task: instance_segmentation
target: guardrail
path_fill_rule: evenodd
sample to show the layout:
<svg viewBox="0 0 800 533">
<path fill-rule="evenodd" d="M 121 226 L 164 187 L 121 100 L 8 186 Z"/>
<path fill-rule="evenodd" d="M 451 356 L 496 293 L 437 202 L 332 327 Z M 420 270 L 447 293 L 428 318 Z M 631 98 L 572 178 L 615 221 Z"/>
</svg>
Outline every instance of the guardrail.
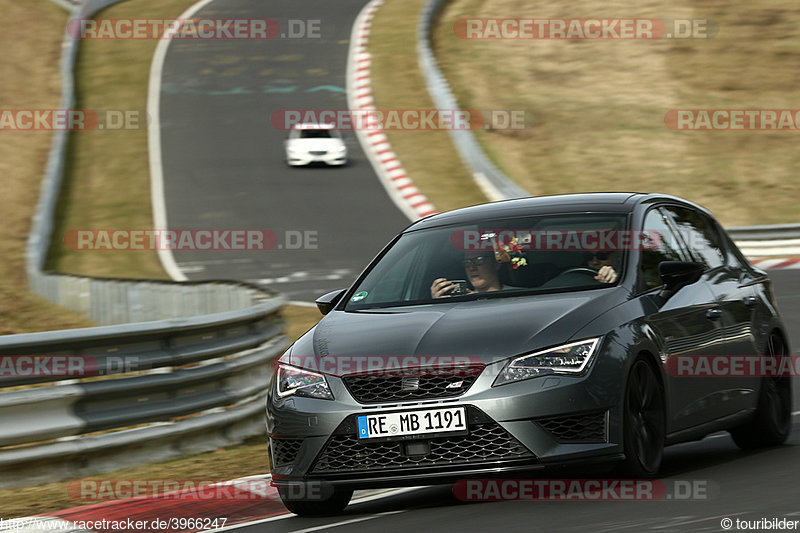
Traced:
<svg viewBox="0 0 800 533">
<path fill-rule="evenodd" d="M 461 157 L 470 169 L 477 184 L 491 200 L 499 200 L 530 196 L 528 192 L 521 188 L 492 163 L 471 130 L 449 131 L 452 140 Z M 423 6 L 417 25 L 417 47 L 419 64 L 425 78 L 428 91 L 437 109 L 461 109 L 447 81 L 437 64 L 430 41 L 433 25 L 437 16 L 449 0 L 428 0 Z M 800 255 L 800 224 L 727 228 L 728 232 L 747 257 L 760 257 Z"/>
<path fill-rule="evenodd" d="M 726 228 L 727 232 L 735 241 L 744 254 L 749 257 L 757 257 L 800 256 L 800 224 L 786 224 L 782 225 L 770 225 L 746 227 L 736 227 Z"/>
<path fill-rule="evenodd" d="M 289 341 L 282 333 L 284 325 L 277 313 L 282 303 L 271 301 L 247 309 L 204 316 L 146 323 L 16 335 L 0 337 L 0 480 L 0 489 L 84 475 L 214 449 L 264 432 L 264 400 L 271 373 L 271 360 L 284 350 Z M 48 385 L 9 391 L 15 385 Z"/>
<path fill-rule="evenodd" d="M 530 194 L 510 179 L 492 163 L 470 130 L 458 130 L 450 129 L 448 133 L 461 156 L 471 170 L 474 180 L 491 201 L 530 196 Z M 417 26 L 417 43 L 418 59 L 431 97 L 437 109 L 461 109 L 444 75 L 438 67 L 430 42 L 431 31 L 436 16 L 448 0 L 430 0 L 424 4 Z"/>
<path fill-rule="evenodd" d="M 198 283 L 80 277 L 43 271 L 54 227 L 54 214 L 62 182 L 68 131 L 55 131 L 26 250 L 26 269 L 30 290 L 62 306 L 88 315 L 93 321 L 112 326 L 5 336 L 0 339 L 0 489 L 82 476 L 214 449 L 264 433 L 264 400 L 271 373 L 270 362 L 288 343 L 278 311 L 284 304 L 262 289 L 242 283 L 214 281 Z M 78 44 L 65 30 L 61 60 L 62 90 L 61 109 L 74 108 L 74 68 Z M 72 11 L 72 18 L 89 18 L 99 10 L 125 0 L 87 0 Z M 70 362 L 68 375 L 55 375 L 52 366 L 56 360 Z"/>
</svg>

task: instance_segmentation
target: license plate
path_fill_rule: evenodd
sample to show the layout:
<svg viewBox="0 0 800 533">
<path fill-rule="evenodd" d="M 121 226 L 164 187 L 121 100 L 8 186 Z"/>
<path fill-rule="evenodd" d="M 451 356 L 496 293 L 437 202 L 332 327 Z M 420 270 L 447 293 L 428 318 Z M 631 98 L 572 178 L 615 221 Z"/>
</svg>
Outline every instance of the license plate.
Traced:
<svg viewBox="0 0 800 533">
<path fill-rule="evenodd" d="M 368 439 L 382 437 L 397 437 L 409 435 L 419 435 L 463 432 L 467 431 L 467 421 L 464 407 L 408 411 L 382 414 L 362 415 L 357 417 L 357 432 L 359 439 Z"/>
</svg>

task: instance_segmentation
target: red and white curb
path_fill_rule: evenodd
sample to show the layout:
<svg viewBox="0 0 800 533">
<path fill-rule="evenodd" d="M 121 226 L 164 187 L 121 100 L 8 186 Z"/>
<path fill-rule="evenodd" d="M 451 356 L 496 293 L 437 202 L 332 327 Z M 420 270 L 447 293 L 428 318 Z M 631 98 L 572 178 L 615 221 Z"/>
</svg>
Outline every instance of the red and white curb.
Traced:
<svg viewBox="0 0 800 533">
<path fill-rule="evenodd" d="M 0 532 L 31 533 L 40 533 L 57 531 L 65 533 L 106 533 L 122 531 L 135 532 L 172 532 L 191 533 L 195 532 L 214 533 L 294 517 L 282 504 L 276 489 L 270 485 L 271 474 L 244 477 L 217 485 L 235 486 L 239 495 L 251 493 L 253 497 L 217 499 L 208 499 L 196 490 L 181 490 L 153 496 L 146 496 L 110 501 L 68 509 L 50 514 L 6 520 L 0 520 Z M 421 487 L 392 488 L 358 492 L 351 504 L 364 503 L 420 489 Z M 361 521 L 403 511 L 391 511 L 369 515 L 354 521 Z"/>
<path fill-rule="evenodd" d="M 152 496 L 142 496 L 87 505 L 39 516 L 21 518 L 0 522 L 0 531 L 5 532 L 39 533 L 47 531 L 58 531 L 63 533 L 126 531 L 180 531 L 184 532 L 218 530 L 239 524 L 283 516 L 292 516 L 282 504 L 275 488 L 270 486 L 271 475 L 257 475 L 233 480 L 223 484 L 235 486 L 239 495 L 250 493 L 252 497 L 225 499 L 213 498 L 207 499 L 195 490 L 183 490 Z"/>
<path fill-rule="evenodd" d="M 766 270 L 787 269 L 800 269 L 800 258 L 794 258 L 792 259 L 771 259 L 749 260 L 756 267 Z"/>
<path fill-rule="evenodd" d="M 437 212 L 429 200 L 416 187 L 392 149 L 387 137 L 381 129 L 365 129 L 355 128 L 356 136 L 380 180 L 390 197 L 402 212 L 412 221 L 431 215 Z M 371 56 L 367 47 L 371 24 L 377 10 L 385 0 L 373 0 L 364 7 L 355 20 L 351 36 L 346 78 L 348 107 L 354 112 L 375 110 L 370 81 Z"/>
</svg>

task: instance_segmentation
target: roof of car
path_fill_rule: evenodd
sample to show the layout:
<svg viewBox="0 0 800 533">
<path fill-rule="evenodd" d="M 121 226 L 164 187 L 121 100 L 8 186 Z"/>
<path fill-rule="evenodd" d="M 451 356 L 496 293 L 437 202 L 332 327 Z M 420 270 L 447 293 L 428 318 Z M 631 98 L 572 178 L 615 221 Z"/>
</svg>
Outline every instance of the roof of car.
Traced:
<svg viewBox="0 0 800 533">
<path fill-rule="evenodd" d="M 528 197 L 488 203 L 458 209 L 429 216 L 410 225 L 406 230 L 414 230 L 451 224 L 466 223 L 481 219 L 492 218 L 503 218 L 539 214 L 553 214 L 565 212 L 609 212 L 624 213 L 633 211 L 637 205 L 659 201 L 668 201 L 694 207 L 706 212 L 706 210 L 686 200 L 670 195 L 633 192 L 603 192 L 601 193 L 586 193 Z"/>
<path fill-rule="evenodd" d="M 333 129 L 336 127 L 332 124 L 304 123 L 293 124 L 292 129 L 303 130 L 326 129 Z"/>
</svg>

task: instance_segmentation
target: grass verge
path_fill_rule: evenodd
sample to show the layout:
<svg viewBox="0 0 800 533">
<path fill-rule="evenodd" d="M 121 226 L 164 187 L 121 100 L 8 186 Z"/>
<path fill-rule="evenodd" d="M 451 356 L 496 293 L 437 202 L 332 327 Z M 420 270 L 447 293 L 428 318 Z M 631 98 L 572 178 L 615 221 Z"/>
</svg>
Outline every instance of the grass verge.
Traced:
<svg viewBox="0 0 800 533">
<path fill-rule="evenodd" d="M 10 131 L 0 131 L 0 181 L 2 188 L 0 195 L 0 218 L 4 228 L 0 235 L 0 335 L 91 326 L 91 322 L 79 314 L 67 311 L 28 292 L 25 271 L 25 249 L 32 216 L 35 211 L 53 134 L 47 131 Z M 61 39 L 67 18 L 66 12 L 51 2 L 19 2 L 15 0 L 0 0 L 0 46 L 4 51 L 0 56 L 0 109 L 56 109 L 59 105 L 61 92 L 59 70 Z"/>
<path fill-rule="evenodd" d="M 207 453 L 162 463 L 155 463 L 140 467 L 121 470 L 90 477 L 95 480 L 168 480 L 173 481 L 190 480 L 210 482 L 230 480 L 235 478 L 269 472 L 265 437 L 256 437 L 238 446 L 223 448 Z M 71 482 L 67 481 L 40 485 L 35 487 L 0 490 L 0 499 L 3 503 L 3 513 L 0 517 L 6 519 L 36 515 L 100 502 L 94 500 L 84 501 L 75 498 L 74 493 L 69 490 Z"/>
<path fill-rule="evenodd" d="M 644 190 L 678 195 L 707 206 L 726 226 L 797 221 L 796 202 L 800 161 L 796 132 L 732 131 L 674 131 L 667 128 L 663 117 L 671 109 L 795 109 L 800 95 L 800 73 L 794 68 L 800 56 L 800 5 L 789 0 L 772 1 L 768 9 L 740 0 L 725 3 L 684 0 L 677 2 L 624 0 L 610 4 L 596 0 L 581 0 L 564 4 L 510 0 L 452 0 L 445 9 L 434 33 L 437 57 L 463 108 L 532 110 L 535 123 L 523 130 L 479 130 L 478 139 L 491 157 L 514 180 L 535 195 L 606 190 Z M 456 37 L 452 26 L 457 19 L 483 17 L 547 18 L 608 17 L 640 17 L 670 19 L 710 19 L 719 26 L 719 34 L 711 39 L 619 40 L 467 40 Z"/>
<path fill-rule="evenodd" d="M 81 42 L 75 70 L 76 90 L 76 107 L 80 109 L 139 111 L 141 129 L 109 130 L 92 130 L 73 133 L 55 221 L 56 225 L 48 259 L 51 270 L 70 274 L 109 277 L 167 279 L 155 251 L 70 250 L 64 243 L 64 236 L 69 230 L 92 229 L 153 229 L 146 122 L 147 94 L 151 59 L 159 41 L 154 39 L 90 39 Z M 98 13 L 98 17 L 114 19 L 138 18 L 165 19 L 177 18 L 195 0 L 128 0 Z"/>
<path fill-rule="evenodd" d="M 427 91 L 423 77 L 417 62 L 416 45 L 416 30 L 417 18 L 425 0 L 390 0 L 381 6 L 373 20 L 368 47 L 372 59 L 371 64 L 372 88 L 376 109 L 433 109 L 434 105 Z M 486 202 L 486 197 L 475 184 L 470 172 L 461 160 L 446 131 L 386 131 L 393 150 L 417 187 L 424 193 L 439 211 L 443 211 Z"/>
</svg>

